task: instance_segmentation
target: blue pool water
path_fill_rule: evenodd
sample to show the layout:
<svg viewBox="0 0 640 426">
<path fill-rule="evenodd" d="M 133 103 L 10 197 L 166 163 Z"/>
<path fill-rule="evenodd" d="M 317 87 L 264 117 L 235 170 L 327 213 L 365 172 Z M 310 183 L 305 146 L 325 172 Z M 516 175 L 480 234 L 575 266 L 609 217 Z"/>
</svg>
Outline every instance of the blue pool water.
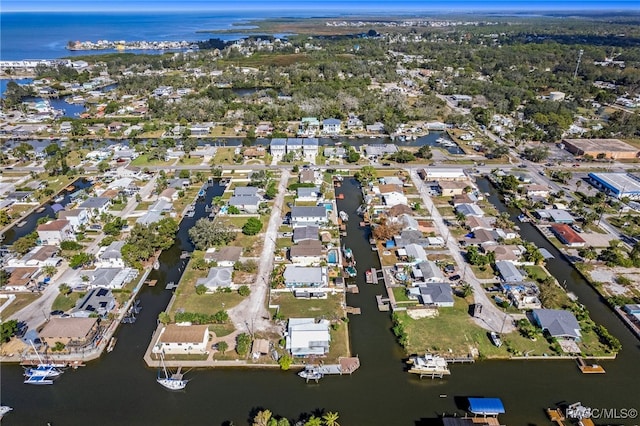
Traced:
<svg viewBox="0 0 640 426">
<path fill-rule="evenodd" d="M 337 264 L 338 262 L 338 258 L 337 251 L 335 250 L 330 250 L 328 253 L 328 262 L 331 264 Z"/>
<path fill-rule="evenodd" d="M 332 211 L 333 207 L 332 203 L 325 203 L 324 206 L 327 211 Z"/>
</svg>

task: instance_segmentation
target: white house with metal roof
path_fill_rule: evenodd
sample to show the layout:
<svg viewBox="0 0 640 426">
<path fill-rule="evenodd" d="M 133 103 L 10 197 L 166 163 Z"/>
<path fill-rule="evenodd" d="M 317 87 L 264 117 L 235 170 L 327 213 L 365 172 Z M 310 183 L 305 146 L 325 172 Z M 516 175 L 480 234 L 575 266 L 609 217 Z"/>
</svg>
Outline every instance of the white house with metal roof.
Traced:
<svg viewBox="0 0 640 426">
<path fill-rule="evenodd" d="M 323 320 L 316 322 L 314 318 L 290 318 L 287 330 L 286 341 L 286 349 L 295 357 L 318 356 L 324 356 L 329 352 L 330 342 L 331 340 L 329 326 L 330 324 L 328 320 Z"/>
<path fill-rule="evenodd" d="M 283 275 L 285 287 L 292 290 L 299 290 L 324 291 L 328 285 L 328 276 L 326 267 L 312 267 L 291 265 L 287 265 Z"/>
<path fill-rule="evenodd" d="M 411 299 L 417 299 L 422 304 L 427 306 L 448 307 L 452 307 L 454 304 L 453 293 L 450 285 L 443 283 L 428 283 L 412 287 L 407 290 L 407 297 Z"/>
<path fill-rule="evenodd" d="M 317 225 L 321 225 L 326 224 L 328 217 L 326 208 L 323 206 L 293 206 L 291 209 L 291 223 L 294 228 L 302 226 Z"/>
</svg>

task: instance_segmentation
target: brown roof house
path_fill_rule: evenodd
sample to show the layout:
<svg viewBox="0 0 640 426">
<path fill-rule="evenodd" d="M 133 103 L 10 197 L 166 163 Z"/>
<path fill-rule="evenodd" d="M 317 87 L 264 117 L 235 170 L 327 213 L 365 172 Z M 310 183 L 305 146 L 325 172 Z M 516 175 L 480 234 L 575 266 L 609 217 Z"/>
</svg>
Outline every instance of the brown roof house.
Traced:
<svg viewBox="0 0 640 426">
<path fill-rule="evenodd" d="M 218 266 L 223 267 L 233 267 L 237 261 L 239 261 L 240 257 L 242 253 L 242 247 L 230 246 L 226 246 L 218 249 L 212 248 L 207 250 L 204 255 L 204 259 L 209 262 L 216 262 Z"/>
<path fill-rule="evenodd" d="M 162 330 L 152 350 L 156 354 L 162 353 L 167 354 L 201 354 L 206 353 L 209 339 L 208 325 L 187 325 L 183 326 L 175 324 L 168 324 Z"/>
<path fill-rule="evenodd" d="M 308 266 L 315 264 L 319 264 L 324 258 L 323 253 L 323 247 L 321 242 L 317 240 L 304 240 L 295 245 L 290 248 L 290 259 L 294 264 Z"/>
<path fill-rule="evenodd" d="M 35 285 L 37 276 L 39 275 L 40 268 L 36 267 L 16 267 L 10 271 L 10 275 L 6 283 L 1 283 L 5 285 L 2 289 L 10 291 L 27 291 L 30 286 Z"/>
<path fill-rule="evenodd" d="M 58 219 L 59 220 L 54 220 L 44 224 L 39 225 L 37 228 L 38 237 L 43 245 L 58 245 L 63 241 L 75 239 L 75 235 L 72 229 L 70 221 Z"/>
<path fill-rule="evenodd" d="M 495 261 L 517 261 L 522 253 L 521 249 L 515 245 L 488 245 L 483 247 L 485 252 L 493 252 L 495 256 Z"/>
<path fill-rule="evenodd" d="M 80 347 L 85 346 L 91 343 L 97 332 L 98 326 L 98 318 L 79 318 L 69 317 L 67 318 L 51 318 L 40 332 L 39 335 L 42 341 L 46 343 L 49 347 L 54 347 L 58 341 L 67 346 L 73 346 Z"/>
</svg>

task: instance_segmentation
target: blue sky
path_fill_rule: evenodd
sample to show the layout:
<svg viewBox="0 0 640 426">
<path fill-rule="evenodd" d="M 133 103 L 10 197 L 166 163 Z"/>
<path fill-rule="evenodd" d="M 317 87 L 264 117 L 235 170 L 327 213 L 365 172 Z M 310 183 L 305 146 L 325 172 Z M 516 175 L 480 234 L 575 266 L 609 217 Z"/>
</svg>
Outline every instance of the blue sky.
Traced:
<svg viewBox="0 0 640 426">
<path fill-rule="evenodd" d="M 634 0 L 499 0 L 402 0 L 398 1 L 388 0 L 327 0 L 323 1 L 311 0 L 277 0 L 273 1 L 241 0 L 232 1 L 224 0 L 134 0 L 130 1 L 122 0 L 2 0 L 2 11 L 130 11 L 177 10 L 192 11 L 205 10 L 214 11 L 233 10 L 304 11 L 334 12 L 347 13 L 384 11 L 404 12 L 421 11 L 456 11 L 490 10 L 503 11 L 561 10 L 603 10 L 628 9 L 640 10 L 640 1 Z"/>
</svg>

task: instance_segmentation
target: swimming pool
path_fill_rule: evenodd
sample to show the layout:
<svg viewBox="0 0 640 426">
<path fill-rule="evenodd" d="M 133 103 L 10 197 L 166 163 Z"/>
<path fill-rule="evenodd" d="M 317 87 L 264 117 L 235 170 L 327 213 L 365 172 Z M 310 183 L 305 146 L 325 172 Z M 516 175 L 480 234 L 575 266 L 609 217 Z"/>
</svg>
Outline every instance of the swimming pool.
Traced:
<svg viewBox="0 0 640 426">
<path fill-rule="evenodd" d="M 329 265 L 330 264 L 337 264 L 338 262 L 338 255 L 337 250 L 329 250 L 327 256 Z"/>
<path fill-rule="evenodd" d="M 324 203 L 324 206 L 327 211 L 332 211 L 333 209 L 333 204 L 331 203 Z"/>
</svg>

